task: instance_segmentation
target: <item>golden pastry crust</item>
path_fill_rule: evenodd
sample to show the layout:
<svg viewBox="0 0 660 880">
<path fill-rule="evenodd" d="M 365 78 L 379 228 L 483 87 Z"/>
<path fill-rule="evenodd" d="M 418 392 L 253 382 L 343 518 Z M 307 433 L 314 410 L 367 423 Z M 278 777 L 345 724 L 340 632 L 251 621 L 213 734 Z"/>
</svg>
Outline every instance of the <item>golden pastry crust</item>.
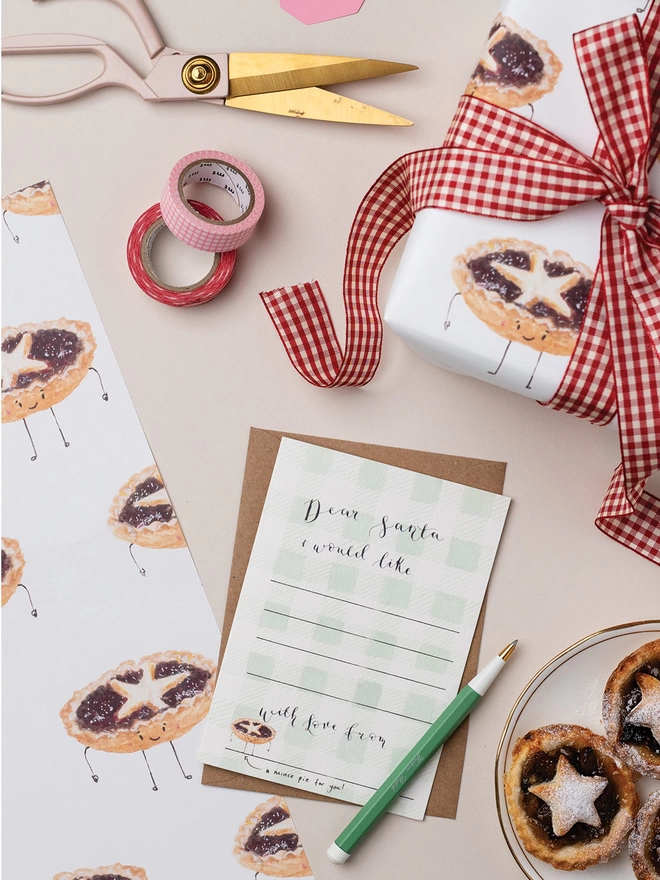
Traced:
<svg viewBox="0 0 660 880">
<path fill-rule="evenodd" d="M 656 790 L 649 798 L 639 812 L 632 832 L 629 839 L 629 853 L 635 875 L 639 880 L 658 880 L 659 874 L 651 862 L 648 855 L 649 837 L 658 827 L 656 821 L 660 816 L 660 790 Z"/>
<path fill-rule="evenodd" d="M 166 494 L 166 490 L 157 466 L 153 464 L 134 474 L 122 488 L 114 499 L 110 508 L 108 523 L 116 537 L 128 542 L 147 548 L 156 549 L 177 549 L 187 546 L 172 504 L 173 516 L 169 522 L 155 521 L 147 525 L 135 526 L 129 523 L 120 521 L 120 516 L 129 498 L 136 490 L 139 485 L 150 479 L 154 479 L 161 483 Z M 171 501 L 167 494 L 168 502 L 171 506 Z M 149 496 L 145 496 L 144 501 L 148 501 Z"/>
<path fill-rule="evenodd" d="M 125 661 L 82 689 L 75 692 L 59 713 L 68 734 L 84 745 L 100 751 L 120 753 L 129 753 L 146 750 L 164 742 L 175 740 L 188 732 L 200 722 L 209 711 L 216 677 L 216 667 L 213 661 L 201 655 L 178 651 L 168 651 L 145 656 L 137 662 Z M 159 663 L 174 663 L 191 665 L 209 674 L 202 690 L 190 697 L 186 697 L 175 707 L 164 705 L 152 717 L 145 719 L 135 718 L 129 727 L 95 731 L 80 726 L 77 711 L 82 702 L 98 689 L 107 685 L 114 679 Z"/>
<path fill-rule="evenodd" d="M 626 715 L 626 700 L 638 670 L 650 664 L 660 668 L 660 639 L 645 644 L 622 660 L 609 678 L 605 689 L 603 701 L 603 719 L 608 739 L 622 759 L 639 774 L 660 779 L 660 757 L 643 744 L 626 743 L 622 741 L 624 722 Z"/>
<path fill-rule="evenodd" d="M 495 239 L 475 244 L 453 260 L 452 277 L 466 304 L 474 314 L 496 333 L 506 339 L 526 345 L 536 351 L 556 355 L 571 356 L 578 338 L 579 329 L 558 327 L 550 317 L 537 317 L 524 307 L 517 305 L 515 301 L 507 302 L 496 292 L 487 290 L 476 282 L 469 265 L 474 260 L 499 252 L 509 250 L 528 253 L 545 262 L 559 263 L 580 273 L 575 285 L 584 280 L 591 282 L 594 274 L 585 264 L 577 262 L 568 254 L 562 251 L 549 252 L 546 248 L 532 242 L 516 239 Z M 493 268 L 498 269 L 498 262 L 493 262 Z"/>
<path fill-rule="evenodd" d="M 232 733 L 239 739 L 247 743 L 256 744 L 264 744 L 273 740 L 276 735 L 276 730 L 270 725 L 268 725 L 258 719 L 241 718 L 233 721 L 231 725 Z M 269 733 L 264 733 L 265 729 Z"/>
<path fill-rule="evenodd" d="M 265 815 L 277 809 L 286 814 L 282 821 L 269 828 L 264 829 L 259 836 L 264 837 L 286 834 L 298 836 L 286 802 L 282 797 L 274 796 L 258 806 L 246 818 L 235 839 L 234 855 L 241 865 L 253 872 L 272 877 L 290 878 L 309 877 L 312 873 L 306 854 L 298 839 L 296 848 L 292 850 L 283 849 L 270 854 L 260 855 L 245 848 L 255 828 L 262 820 Z"/>
<path fill-rule="evenodd" d="M 495 20 L 487 47 L 466 87 L 465 94 L 476 97 L 488 102 L 507 109 L 517 108 L 535 102 L 553 90 L 564 66 L 545 40 L 537 39 L 532 33 L 518 25 L 513 19 L 500 15 Z M 493 60 L 489 51 L 494 41 L 508 33 L 518 35 L 537 52 L 544 64 L 541 81 L 520 86 L 491 80 L 484 80 L 479 71 L 480 66 L 491 64 Z"/>
<path fill-rule="evenodd" d="M 96 342 L 89 323 L 62 318 L 58 320 L 23 324 L 17 327 L 6 327 L 2 329 L 2 346 L 8 340 L 22 334 L 22 339 L 28 334 L 33 334 L 42 330 L 60 330 L 74 333 L 80 341 L 81 349 L 77 355 L 75 361 L 61 370 L 45 378 L 37 378 L 24 388 L 9 388 L 5 390 L 3 376 L 2 403 L 2 422 L 13 422 L 54 406 L 69 396 L 86 376 L 93 361 L 96 348 Z M 2 350 L 3 361 L 11 355 Z"/>
<path fill-rule="evenodd" d="M 25 560 L 19 544 L 15 539 L 6 538 L 2 538 L 2 550 L 9 562 L 11 566 L 6 573 L 2 576 L 1 597 L 1 604 L 3 607 L 13 595 L 18 587 L 22 577 L 25 564 Z"/>
<path fill-rule="evenodd" d="M 58 873 L 52 880 L 92 880 L 96 877 L 111 875 L 116 875 L 127 880 L 148 880 L 145 870 L 135 866 L 128 866 L 117 863 L 111 866 L 104 866 L 90 869 L 84 868 L 69 872 Z"/>
<path fill-rule="evenodd" d="M 505 791 L 508 810 L 520 842 L 529 853 L 561 870 L 582 870 L 592 865 L 610 860 L 619 853 L 632 826 L 639 806 L 633 775 L 630 770 L 616 755 L 605 738 L 584 727 L 558 724 L 531 731 L 519 740 L 513 749 L 511 765 L 505 776 Z M 525 810 L 522 776 L 527 761 L 539 752 L 554 753 L 565 745 L 581 750 L 587 747 L 594 750 L 606 772 L 610 784 L 614 785 L 619 801 L 619 808 L 606 835 L 598 839 L 567 844 L 560 847 L 552 846 L 547 836 Z"/>
<path fill-rule="evenodd" d="M 2 198 L 2 210 L 21 215 L 34 216 L 54 215 L 60 213 L 53 191 L 48 181 L 42 181 L 36 184 L 24 188 Z"/>
</svg>

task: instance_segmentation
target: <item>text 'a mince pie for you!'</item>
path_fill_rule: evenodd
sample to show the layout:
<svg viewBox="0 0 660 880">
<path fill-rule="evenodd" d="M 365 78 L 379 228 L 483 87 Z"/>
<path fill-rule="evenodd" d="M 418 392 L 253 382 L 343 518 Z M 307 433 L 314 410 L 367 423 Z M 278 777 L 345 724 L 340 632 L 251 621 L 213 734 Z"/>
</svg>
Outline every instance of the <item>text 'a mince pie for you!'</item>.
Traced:
<svg viewBox="0 0 660 880">
<path fill-rule="evenodd" d="M 629 850 L 635 876 L 640 880 L 658 880 L 660 876 L 660 790 L 653 793 L 638 814 L 633 831 L 629 840 Z"/>
<path fill-rule="evenodd" d="M 234 856 L 242 866 L 255 873 L 270 877 L 293 878 L 309 877 L 312 873 L 310 865 L 289 812 L 288 805 L 282 797 L 274 796 L 258 806 L 246 818 L 235 839 Z"/>
<path fill-rule="evenodd" d="M 644 645 L 623 659 L 607 681 L 603 701 L 603 719 L 608 738 L 621 757 L 639 774 L 660 779 L 660 639 Z"/>
<path fill-rule="evenodd" d="M 132 866 L 128 866 L 117 863 L 113 865 L 89 869 L 85 868 L 70 872 L 58 873 L 52 880 L 148 880 L 146 873 L 142 868 Z"/>
<path fill-rule="evenodd" d="M 508 810 L 520 842 L 529 853 L 561 870 L 579 870 L 612 859 L 619 853 L 634 822 L 639 805 L 632 772 L 615 754 L 607 740 L 584 727 L 558 724 L 530 731 L 517 742 L 513 750 L 511 765 L 505 776 L 505 789 Z"/>
</svg>

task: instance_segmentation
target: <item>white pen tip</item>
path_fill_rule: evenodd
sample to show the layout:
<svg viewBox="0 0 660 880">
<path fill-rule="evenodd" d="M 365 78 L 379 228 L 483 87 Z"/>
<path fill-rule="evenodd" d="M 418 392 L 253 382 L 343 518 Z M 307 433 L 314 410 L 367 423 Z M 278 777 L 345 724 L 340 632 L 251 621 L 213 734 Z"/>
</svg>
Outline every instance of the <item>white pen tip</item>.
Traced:
<svg viewBox="0 0 660 880">
<path fill-rule="evenodd" d="M 344 864 L 348 859 L 351 854 L 342 850 L 334 841 L 327 850 L 327 855 L 330 861 L 336 864 Z"/>
</svg>

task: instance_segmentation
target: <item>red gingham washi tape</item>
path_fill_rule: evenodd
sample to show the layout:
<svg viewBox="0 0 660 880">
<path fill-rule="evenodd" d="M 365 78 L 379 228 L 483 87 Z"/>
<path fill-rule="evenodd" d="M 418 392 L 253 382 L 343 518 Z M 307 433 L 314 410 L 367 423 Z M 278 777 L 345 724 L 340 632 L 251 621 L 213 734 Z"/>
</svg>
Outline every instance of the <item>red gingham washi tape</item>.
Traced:
<svg viewBox="0 0 660 880">
<path fill-rule="evenodd" d="M 253 170 L 239 159 L 218 151 L 199 151 L 183 157 L 172 170 L 161 198 L 162 217 L 173 234 L 186 244 L 201 250 L 217 253 L 241 247 L 251 235 L 263 211 L 264 205 L 264 194 L 262 185 Z M 192 183 L 209 183 L 222 188 L 231 194 L 241 209 L 241 216 L 232 220 L 213 219 L 201 214 L 185 196 L 184 187 Z"/>
<path fill-rule="evenodd" d="M 151 250 L 155 237 L 165 226 L 161 213 L 160 205 L 156 204 L 149 208 L 139 217 L 130 233 L 127 246 L 127 257 L 129 269 L 138 286 L 150 297 L 164 304 L 181 307 L 198 305 L 214 298 L 226 285 L 232 276 L 236 259 L 236 250 L 215 253 L 213 264 L 207 275 L 196 284 L 180 287 L 171 286 L 162 281 L 156 273 L 151 260 Z M 200 202 L 191 200 L 190 203 L 199 214 L 211 220 L 218 221 L 222 219 L 214 209 Z"/>
</svg>

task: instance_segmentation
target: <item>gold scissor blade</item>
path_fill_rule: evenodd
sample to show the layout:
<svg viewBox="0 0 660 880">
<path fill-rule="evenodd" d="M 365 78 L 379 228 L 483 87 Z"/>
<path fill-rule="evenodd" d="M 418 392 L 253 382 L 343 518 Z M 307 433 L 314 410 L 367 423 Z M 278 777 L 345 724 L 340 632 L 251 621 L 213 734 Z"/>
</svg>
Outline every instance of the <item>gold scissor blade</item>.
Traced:
<svg viewBox="0 0 660 880">
<path fill-rule="evenodd" d="M 229 97 L 236 97 L 330 85 L 388 75 L 418 69 L 414 66 L 400 63 L 348 57 L 277 53 L 231 53 L 229 57 Z"/>
<path fill-rule="evenodd" d="M 225 101 L 227 106 L 280 115 L 328 121 L 380 125 L 407 126 L 414 124 L 409 120 L 320 88 L 311 88 L 290 90 L 230 98 Z"/>
</svg>

